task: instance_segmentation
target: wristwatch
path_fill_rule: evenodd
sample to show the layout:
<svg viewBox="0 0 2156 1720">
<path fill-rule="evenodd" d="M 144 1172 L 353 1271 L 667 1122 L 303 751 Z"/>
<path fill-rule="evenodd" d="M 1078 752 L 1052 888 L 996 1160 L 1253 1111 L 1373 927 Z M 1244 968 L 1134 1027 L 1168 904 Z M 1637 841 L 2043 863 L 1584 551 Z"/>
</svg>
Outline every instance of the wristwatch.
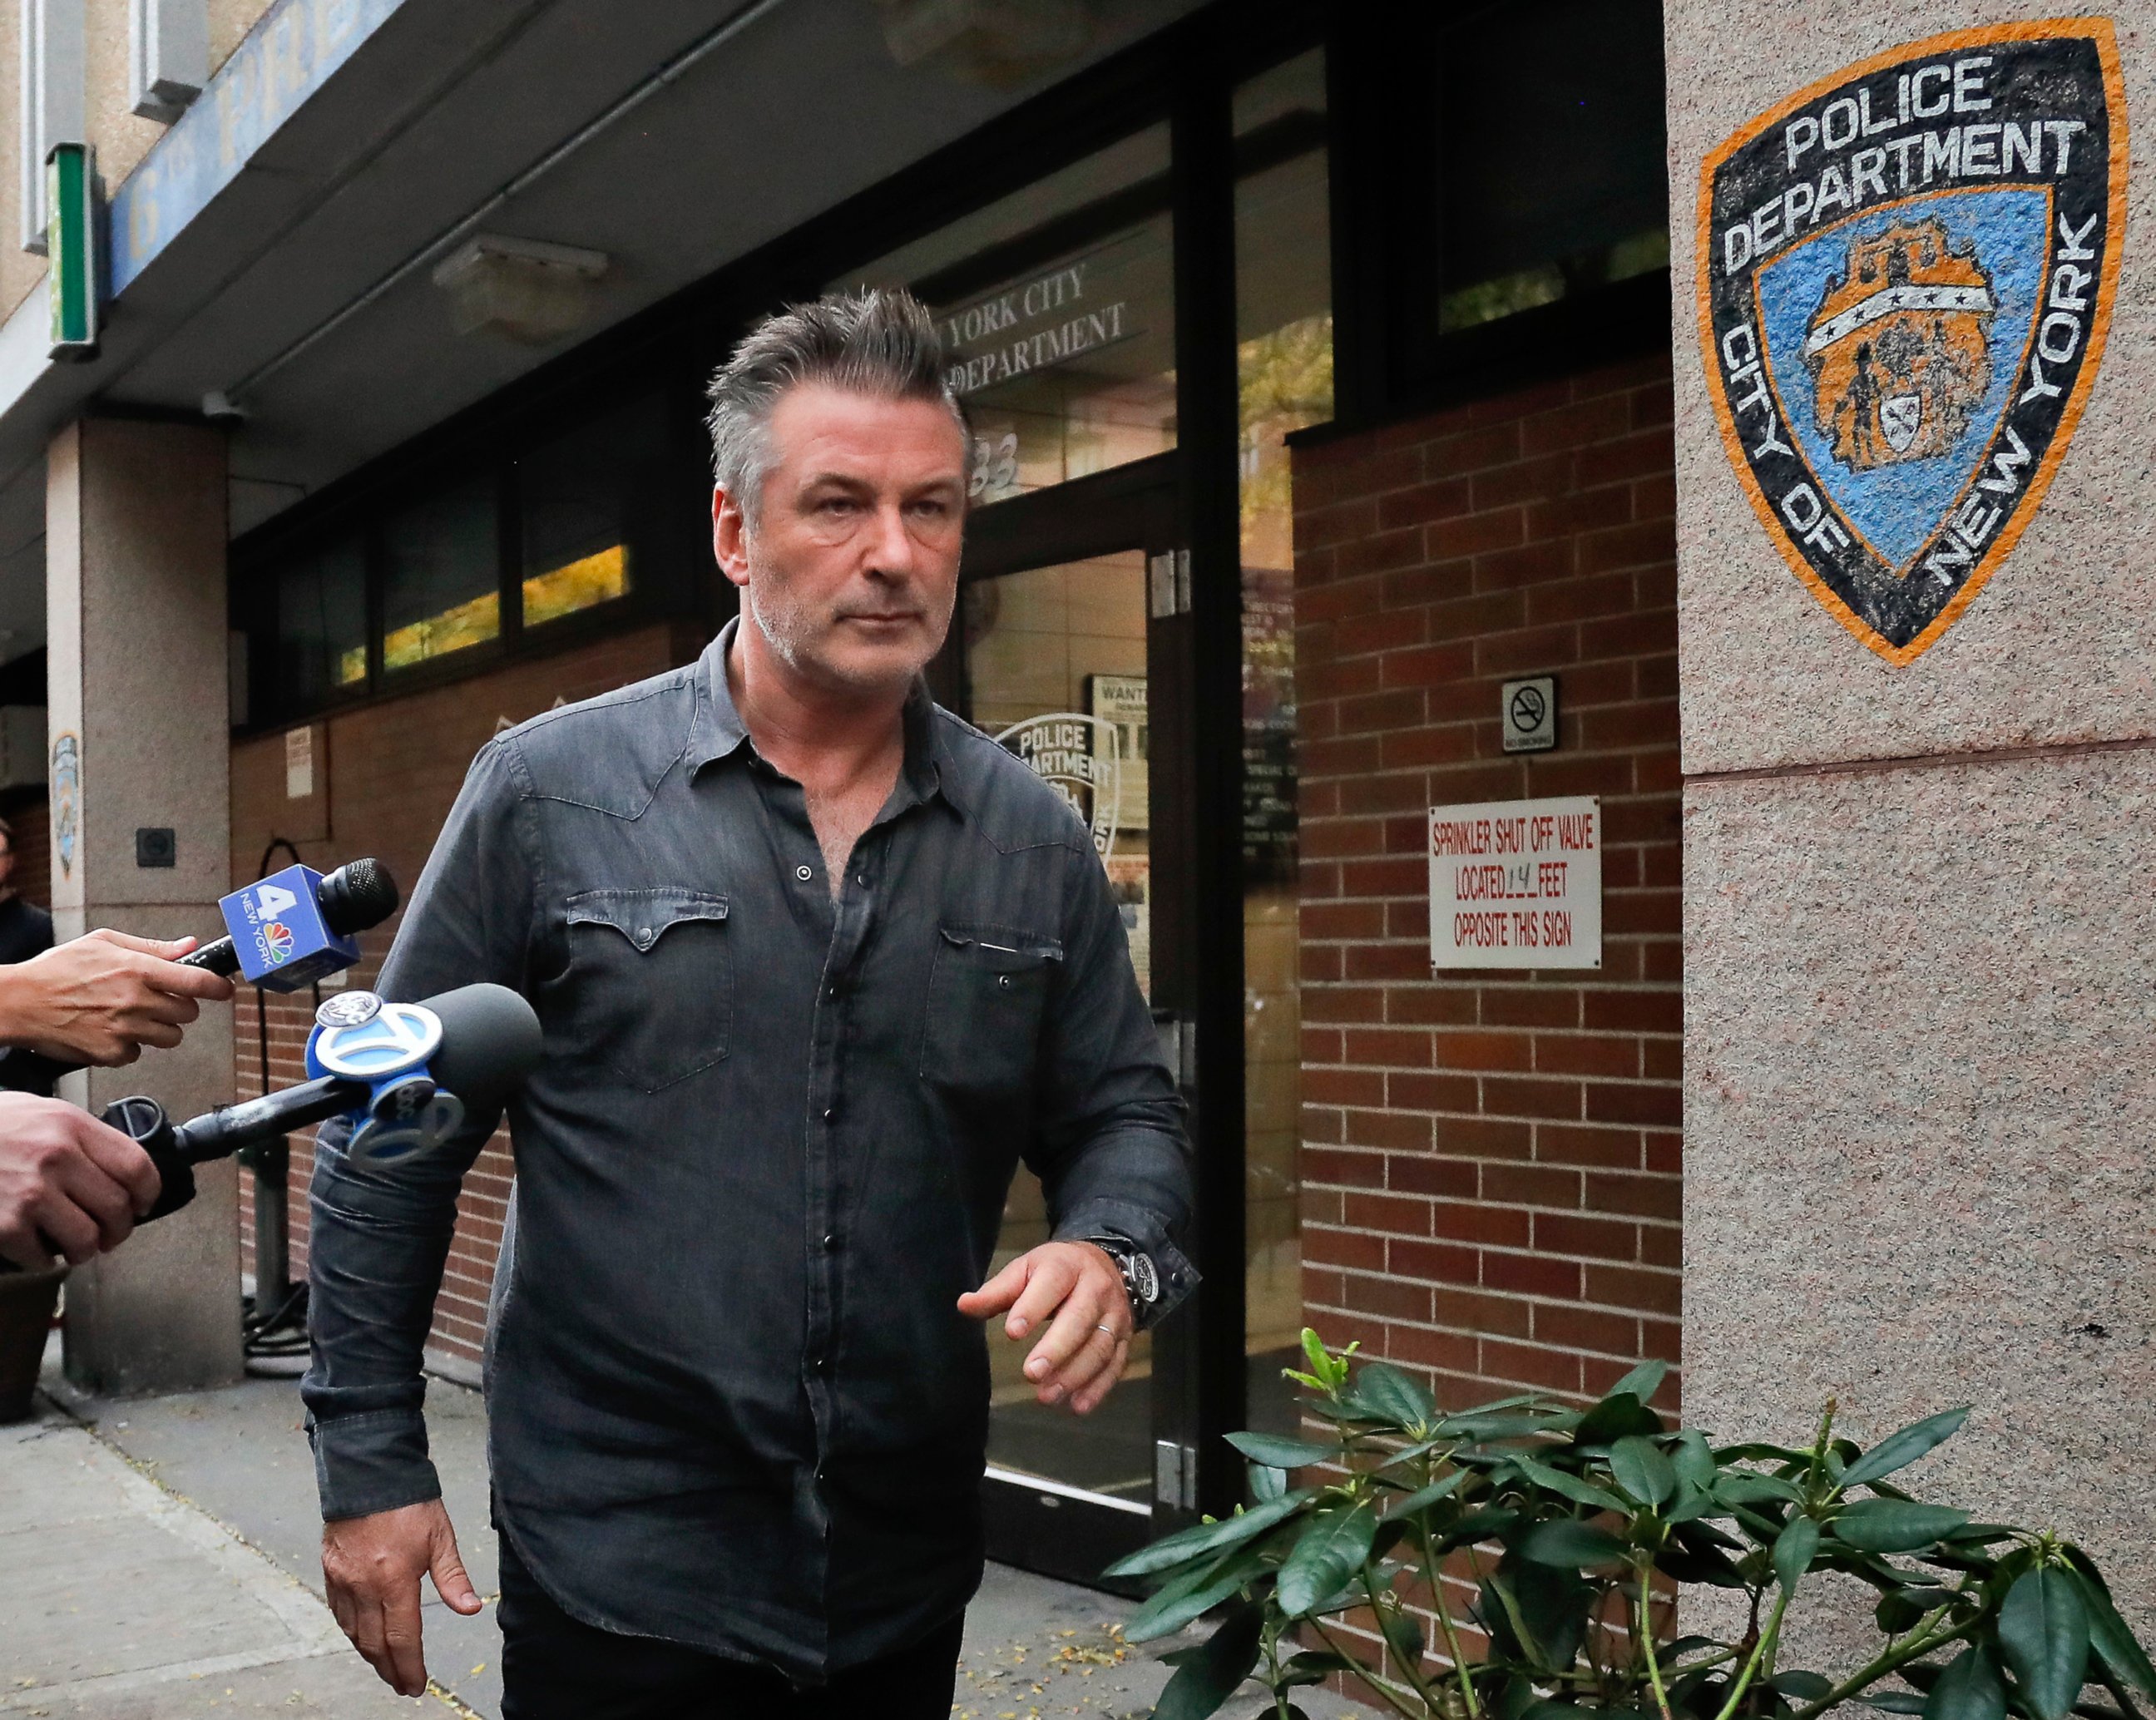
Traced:
<svg viewBox="0 0 2156 1720">
<path fill-rule="evenodd" d="M 1128 1238 L 1111 1234 L 1101 1234 L 1085 1239 L 1107 1253 L 1119 1270 L 1131 1307 L 1135 1329 L 1144 1329 L 1159 1302 L 1161 1289 L 1159 1274 L 1153 1259 Z"/>
</svg>

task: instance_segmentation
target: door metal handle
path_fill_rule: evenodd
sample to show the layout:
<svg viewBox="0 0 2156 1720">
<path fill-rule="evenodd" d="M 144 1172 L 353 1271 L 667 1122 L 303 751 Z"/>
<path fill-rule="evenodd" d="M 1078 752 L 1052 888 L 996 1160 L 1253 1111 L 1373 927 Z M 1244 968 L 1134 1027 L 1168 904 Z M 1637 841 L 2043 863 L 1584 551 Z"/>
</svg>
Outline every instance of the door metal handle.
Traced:
<svg viewBox="0 0 2156 1720">
<path fill-rule="evenodd" d="M 1149 613 L 1151 619 L 1162 619 L 1189 612 L 1192 607 L 1189 552 L 1186 549 L 1158 552 L 1148 557 L 1149 591 Z"/>
<path fill-rule="evenodd" d="M 1170 1010 L 1156 1009 L 1152 1012 L 1158 1041 L 1159 1055 L 1181 1088 L 1194 1090 L 1196 1085 L 1196 1026 L 1194 1019 Z"/>
</svg>

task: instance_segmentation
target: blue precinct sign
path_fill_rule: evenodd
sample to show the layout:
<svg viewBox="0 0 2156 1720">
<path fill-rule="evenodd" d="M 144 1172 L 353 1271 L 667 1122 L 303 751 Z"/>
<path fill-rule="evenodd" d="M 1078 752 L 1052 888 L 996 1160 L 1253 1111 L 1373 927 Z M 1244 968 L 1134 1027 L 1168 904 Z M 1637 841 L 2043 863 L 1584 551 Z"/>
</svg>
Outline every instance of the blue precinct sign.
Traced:
<svg viewBox="0 0 2156 1720">
<path fill-rule="evenodd" d="M 401 4 L 403 0 L 281 0 L 247 36 L 208 86 L 112 198 L 110 218 L 110 292 L 117 296 L 239 175 L 258 150 L 302 106 Z"/>
<path fill-rule="evenodd" d="M 321 875 L 301 865 L 282 870 L 222 899 L 219 906 L 247 980 L 268 990 L 288 993 L 352 964 L 360 956 L 356 942 L 331 934 L 320 912 Z"/>
</svg>

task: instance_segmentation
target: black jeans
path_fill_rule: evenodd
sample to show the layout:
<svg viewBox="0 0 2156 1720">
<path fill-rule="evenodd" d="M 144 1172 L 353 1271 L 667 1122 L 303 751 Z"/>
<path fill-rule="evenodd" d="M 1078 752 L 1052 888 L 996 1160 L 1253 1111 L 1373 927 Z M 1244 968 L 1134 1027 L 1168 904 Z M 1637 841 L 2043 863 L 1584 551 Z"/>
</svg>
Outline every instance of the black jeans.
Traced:
<svg viewBox="0 0 2156 1720">
<path fill-rule="evenodd" d="M 797 1690 L 777 1671 L 655 1640 L 619 1635 L 573 1620 L 554 1604 L 518 1560 L 505 1537 L 501 1539 L 499 1621 L 503 1636 L 504 1720 L 949 1720 L 963 1630 L 963 1614 L 907 1650 L 843 1671 L 826 1687 Z"/>
</svg>

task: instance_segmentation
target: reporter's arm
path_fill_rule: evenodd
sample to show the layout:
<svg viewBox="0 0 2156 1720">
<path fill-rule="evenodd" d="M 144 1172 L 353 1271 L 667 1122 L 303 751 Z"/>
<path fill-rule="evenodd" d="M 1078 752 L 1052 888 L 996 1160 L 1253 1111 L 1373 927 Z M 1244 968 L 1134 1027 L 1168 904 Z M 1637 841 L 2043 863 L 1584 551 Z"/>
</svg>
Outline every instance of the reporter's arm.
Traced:
<svg viewBox="0 0 2156 1720">
<path fill-rule="evenodd" d="M 155 940 L 102 928 L 22 963 L 0 966 L 0 1043 L 26 1047 L 59 1061 L 114 1067 L 135 1061 L 145 1045 L 167 1050 L 180 1044 L 183 1028 L 198 1018 L 201 1002 L 228 1000 L 234 993 L 230 980 L 204 969 L 181 966 L 176 959 L 195 948 L 195 939 Z"/>
<path fill-rule="evenodd" d="M 0 1256 L 30 1271 L 46 1268 L 56 1251 L 70 1264 L 80 1264 L 124 1242 L 138 1217 L 155 1204 L 161 1187 L 157 1172 L 140 1145 L 80 1110 L 59 1101 L 15 1093 L 0 1093 Z"/>
</svg>

